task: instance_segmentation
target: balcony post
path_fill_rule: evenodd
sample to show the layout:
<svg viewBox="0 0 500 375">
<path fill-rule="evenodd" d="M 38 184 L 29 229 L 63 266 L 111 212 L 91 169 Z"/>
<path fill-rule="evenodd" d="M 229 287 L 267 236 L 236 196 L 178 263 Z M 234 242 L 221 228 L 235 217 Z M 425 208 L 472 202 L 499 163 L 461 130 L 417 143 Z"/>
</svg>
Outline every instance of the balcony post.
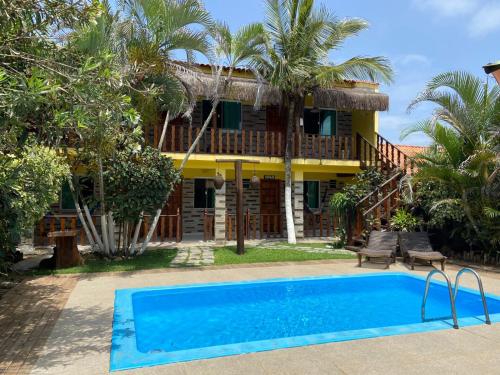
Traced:
<svg viewBox="0 0 500 375">
<path fill-rule="evenodd" d="M 220 244 L 224 244 L 226 239 L 226 188 L 227 184 L 226 175 L 226 170 L 222 169 L 218 171 L 225 180 L 226 180 L 224 184 L 221 189 L 215 189 L 214 222 L 214 235 L 216 243 Z"/>
<path fill-rule="evenodd" d="M 294 220 L 296 236 L 297 239 L 304 238 L 304 191 L 303 172 L 293 172 L 293 200 Z"/>
</svg>

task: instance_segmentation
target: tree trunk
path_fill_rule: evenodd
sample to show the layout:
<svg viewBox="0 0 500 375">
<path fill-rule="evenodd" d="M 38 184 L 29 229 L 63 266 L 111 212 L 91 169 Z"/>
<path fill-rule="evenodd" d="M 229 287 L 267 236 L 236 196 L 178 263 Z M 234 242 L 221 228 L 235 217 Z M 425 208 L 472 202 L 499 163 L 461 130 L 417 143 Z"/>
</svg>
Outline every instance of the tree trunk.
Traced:
<svg viewBox="0 0 500 375">
<path fill-rule="evenodd" d="M 127 251 L 129 238 L 129 222 L 127 221 L 123 224 L 124 226 L 123 243 L 124 254 Z"/>
<path fill-rule="evenodd" d="M 214 99 L 212 103 L 212 108 L 200 131 L 200 132 L 190 147 L 183 160 L 179 168 L 179 174 L 181 174 L 192 153 L 193 153 L 197 146 L 206 129 L 210 123 L 215 112 L 216 108 L 220 101 L 221 96 L 223 96 L 226 90 L 229 85 L 232 78 L 233 71 L 233 67 L 231 67 L 225 79 L 224 86 L 222 90 L 222 95 L 219 95 L 218 89 L 218 85 L 216 86 L 215 91 L 215 95 Z M 155 230 L 160 217 L 163 206 L 167 203 L 168 197 L 167 197 L 162 207 L 158 209 L 156 213 L 150 228 L 147 235 L 142 244 L 139 254 L 141 254 L 145 251 L 148 244 Z"/>
<path fill-rule="evenodd" d="M 285 204 L 286 222 L 288 243 L 295 244 L 296 242 L 296 238 L 292 202 L 292 179 L 291 162 L 293 150 L 292 151 L 293 131 L 296 120 L 295 116 L 296 112 L 296 107 L 295 109 L 296 101 L 291 97 L 288 101 L 288 113 L 286 133 L 285 162 Z"/>
<path fill-rule="evenodd" d="M 135 229 L 133 238 L 132 239 L 130 246 L 130 251 L 131 255 L 134 253 L 136 248 L 139 234 L 143 219 L 143 213 L 142 211 L 138 222 Z M 161 152 L 164 141 L 168 127 L 169 122 L 170 118 L 170 111 L 167 111 L 161 136 L 157 147 L 160 152 Z M 160 209 L 160 213 L 161 215 L 161 211 Z M 125 249 L 127 248 L 126 246 Z"/>
<path fill-rule="evenodd" d="M 170 111 L 167 111 L 167 112 L 164 123 L 160 139 L 157 147 L 160 152 L 162 151 L 162 148 L 166 134 L 168 126 L 170 115 Z"/>
<path fill-rule="evenodd" d="M 104 252 L 104 245 L 98 233 L 93 221 L 92 216 L 88 207 L 88 206 L 84 200 L 83 201 L 83 206 L 86 218 L 89 226 L 93 234 L 101 252 Z"/>
<path fill-rule="evenodd" d="M 112 212 L 108 212 L 107 216 L 108 220 L 108 238 L 110 250 L 111 254 L 115 254 L 116 252 L 115 231 L 114 221 L 113 219 Z"/>
<path fill-rule="evenodd" d="M 104 253 L 109 256 L 110 250 L 108 238 L 108 229 L 106 217 L 106 213 L 104 199 L 104 191 L 103 172 L 102 161 L 99 157 L 98 164 L 99 184 L 100 184 L 99 188 L 101 208 L 101 213 L 100 217 L 101 221 L 101 231 L 104 247 Z"/>
<path fill-rule="evenodd" d="M 72 176 L 68 176 L 68 183 L 74 202 L 77 213 L 77 215 L 84 229 L 87 239 L 93 250 L 94 250 L 96 244 L 87 224 L 84 217 L 79 203 L 78 196 L 75 190 L 72 179 Z"/>
<path fill-rule="evenodd" d="M 179 170 L 181 174 L 189 158 L 194 151 L 209 124 L 210 124 L 213 116 L 216 110 L 216 108 L 220 102 L 220 95 L 217 94 L 212 104 L 212 108 L 201 129 L 200 132 L 190 147 L 183 160 L 181 164 Z M 224 84 L 223 93 L 224 94 L 232 78 L 233 68 L 230 68 Z"/>
<path fill-rule="evenodd" d="M 140 215 L 139 221 L 135 228 L 134 235 L 131 243 L 129 253 L 130 251 L 130 255 L 132 255 L 135 253 L 138 239 L 140 231 L 140 226 L 141 228 L 143 218 L 143 214 Z"/>
</svg>

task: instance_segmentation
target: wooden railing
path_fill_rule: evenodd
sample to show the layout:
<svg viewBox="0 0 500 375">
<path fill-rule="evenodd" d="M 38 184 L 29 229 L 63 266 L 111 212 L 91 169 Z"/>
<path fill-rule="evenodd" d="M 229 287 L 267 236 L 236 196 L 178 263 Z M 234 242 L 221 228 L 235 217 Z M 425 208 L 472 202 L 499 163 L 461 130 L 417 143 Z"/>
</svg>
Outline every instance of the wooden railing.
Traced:
<svg viewBox="0 0 500 375">
<path fill-rule="evenodd" d="M 338 223 L 338 218 L 331 215 L 330 213 L 304 213 L 304 237 L 334 237 L 337 235 Z"/>
<path fill-rule="evenodd" d="M 379 149 L 358 133 L 356 137 L 356 147 L 357 159 L 361 161 L 363 168 L 371 167 L 376 169 L 381 172 L 385 174 L 392 174 L 392 171 L 399 168 L 399 164 L 396 163 L 394 158 Z"/>
<path fill-rule="evenodd" d="M 62 214 L 60 215 L 48 215 L 41 219 L 35 229 L 34 237 L 35 237 L 35 246 L 45 246 L 54 245 L 54 239 L 47 236 L 49 232 L 69 230 L 78 230 L 77 240 L 79 244 L 84 245 L 88 244 L 88 241 L 85 232 L 81 226 L 79 221 L 76 215 L 66 214 L 68 215 Z M 92 216 L 95 225 L 98 226 L 97 216 Z"/>
<path fill-rule="evenodd" d="M 260 214 L 250 213 L 249 209 L 247 209 L 244 216 L 244 233 L 245 239 L 281 238 L 283 235 L 283 227 L 281 219 L 281 214 Z M 226 215 L 226 240 L 236 240 L 236 215 L 231 213 Z"/>
<path fill-rule="evenodd" d="M 382 136 L 376 132 L 377 140 L 377 150 L 383 155 L 391 161 L 391 163 L 395 165 L 405 172 L 409 174 L 413 174 L 415 170 L 415 165 L 414 160 L 407 155 L 394 145 Z"/>
<path fill-rule="evenodd" d="M 182 239 L 182 216 L 180 213 L 180 209 L 177 209 L 177 213 L 168 215 L 160 215 L 158 223 L 152 237 L 152 242 L 162 241 L 173 241 L 180 242 Z M 140 234 L 140 239 L 144 238 L 147 233 L 148 233 L 150 225 L 153 219 L 149 216 L 145 215 L 144 218 Z"/>
<path fill-rule="evenodd" d="M 280 238 L 283 236 L 283 224 L 281 220 L 282 214 L 261 214 L 251 213 L 248 208 L 244 215 L 244 233 L 245 239 L 249 239 Z M 203 215 L 204 241 L 214 240 L 215 215 L 205 210 Z M 227 241 L 236 240 L 236 214 L 228 213 L 225 218 L 225 228 L 226 226 L 225 237 Z"/>
<path fill-rule="evenodd" d="M 355 208 L 355 213 L 354 238 L 360 237 L 365 230 L 369 230 L 368 225 L 374 227 L 379 230 L 381 229 L 382 219 L 384 219 L 387 225 L 390 223 L 391 214 L 392 210 L 398 206 L 399 200 L 399 182 L 403 174 L 402 172 L 397 172 L 391 177 L 373 191 L 359 201 Z"/>
<path fill-rule="evenodd" d="M 35 238 L 35 245 L 40 246 L 53 245 L 53 239 L 47 237 L 49 232 L 68 230 L 78 230 L 77 243 L 81 245 L 87 245 L 88 241 L 86 234 L 77 216 L 69 214 L 62 214 L 60 215 L 47 215 L 41 220 L 36 227 Z M 163 241 L 175 241 L 180 242 L 182 239 L 182 218 L 179 209 L 176 214 L 170 215 L 161 215 L 155 231 L 153 233 L 152 242 Z M 145 215 L 139 237 L 139 243 L 144 238 L 149 229 L 152 218 Z M 93 215 L 92 218 L 97 230 L 100 234 L 100 221 L 98 215 Z"/>
<path fill-rule="evenodd" d="M 298 158 L 307 158 L 333 160 L 348 160 L 355 159 L 354 144 L 353 137 L 349 136 L 326 136 L 315 134 L 294 134 L 293 144 L 294 156 Z"/>
<path fill-rule="evenodd" d="M 413 174 L 415 170 L 414 160 L 407 155 L 383 137 L 376 133 L 377 141 L 376 147 L 359 134 L 357 134 L 356 145 L 357 156 L 362 163 L 362 167 L 374 167 L 387 176 L 387 180 L 359 201 L 355 208 L 354 217 L 354 230 L 348 234 L 348 241 L 351 245 L 353 239 L 361 237 L 364 231 L 370 231 L 372 228 L 381 229 L 382 221 L 388 227 L 390 226 L 391 214 L 399 205 L 399 185 L 402 178 L 407 174 Z"/>
<path fill-rule="evenodd" d="M 284 133 L 280 132 L 249 130 L 245 129 L 239 130 L 234 130 L 215 128 L 210 128 L 205 131 L 195 149 L 195 153 L 265 156 L 283 157 L 285 152 L 285 141 Z M 293 156 L 299 158 L 330 159 L 347 160 L 355 158 L 354 145 L 354 138 L 350 136 L 327 136 L 312 134 L 295 134 L 293 138 Z M 165 140 L 162 146 L 162 152 L 175 152 L 186 153 L 202 129 L 194 126 L 170 125 L 167 130 Z M 161 127 L 145 127 L 146 142 L 151 145 L 157 145 L 161 135 Z"/>
</svg>

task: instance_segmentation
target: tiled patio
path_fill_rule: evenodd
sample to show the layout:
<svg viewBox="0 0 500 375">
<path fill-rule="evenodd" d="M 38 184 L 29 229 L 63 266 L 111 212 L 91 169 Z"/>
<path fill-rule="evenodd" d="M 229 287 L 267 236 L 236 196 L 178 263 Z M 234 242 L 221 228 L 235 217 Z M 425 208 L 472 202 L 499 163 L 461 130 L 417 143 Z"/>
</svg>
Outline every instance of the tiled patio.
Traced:
<svg viewBox="0 0 500 375">
<path fill-rule="evenodd" d="M 17 318 L 9 320 L 18 329 L 8 331 L 9 339 L 1 341 L 2 370 L 9 374 L 104 374 L 108 372 L 114 293 L 115 289 L 122 288 L 189 283 L 194 283 L 312 275 L 374 272 L 381 268 L 377 265 L 368 264 L 358 269 L 352 259 L 281 264 L 174 269 L 115 274 L 83 275 L 77 279 L 73 277 L 41 278 L 17 287 L 8 294 Z M 119 372 L 125 374 L 341 374 L 497 374 L 500 367 L 500 324 L 441 331 L 326 344 L 169 365 Z M 500 274 L 481 272 L 486 291 L 500 295 Z M 65 297 L 74 284 L 75 286 L 58 319 L 56 311 L 64 304 Z M 410 272 L 404 264 L 391 265 L 391 271 Z M 2 312 L 2 330 L 9 329 L 9 321 Z M 465 277 L 464 285 L 474 287 L 473 278 Z M 425 275 L 430 267 L 420 267 L 415 273 Z M 453 277 L 458 268 L 451 266 L 447 271 Z M 31 306 L 23 316 L 21 306 Z M 45 341 L 55 319 L 55 326 Z M 4 306 L 5 298 L 0 303 Z"/>
</svg>

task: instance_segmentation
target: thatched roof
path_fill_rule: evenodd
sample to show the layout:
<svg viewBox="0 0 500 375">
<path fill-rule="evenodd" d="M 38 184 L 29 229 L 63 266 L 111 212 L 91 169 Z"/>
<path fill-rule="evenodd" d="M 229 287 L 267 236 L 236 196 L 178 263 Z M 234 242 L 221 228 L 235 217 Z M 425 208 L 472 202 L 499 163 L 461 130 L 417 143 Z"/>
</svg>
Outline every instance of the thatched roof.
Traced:
<svg viewBox="0 0 500 375">
<path fill-rule="evenodd" d="M 318 89 L 313 93 L 315 106 L 320 107 L 333 108 L 341 110 L 350 110 L 385 111 L 389 109 L 389 97 L 385 94 L 380 93 L 370 89 L 352 87 L 354 88 L 340 88 Z"/>
<path fill-rule="evenodd" d="M 314 105 L 318 107 L 334 108 L 341 110 L 355 110 L 384 111 L 388 109 L 389 101 L 388 96 L 369 88 L 353 87 L 336 87 L 334 88 L 324 88 L 318 89 L 313 93 Z M 280 91 L 271 87 L 265 83 L 260 83 L 255 79 L 234 77 L 229 88 L 224 96 L 225 99 L 251 102 L 255 102 L 259 98 L 261 105 L 275 105 L 280 103 Z M 215 80 L 212 75 L 198 72 L 194 75 L 193 72 L 180 71 L 176 73 L 185 83 L 189 88 L 193 96 L 211 98 L 215 90 Z"/>
</svg>

